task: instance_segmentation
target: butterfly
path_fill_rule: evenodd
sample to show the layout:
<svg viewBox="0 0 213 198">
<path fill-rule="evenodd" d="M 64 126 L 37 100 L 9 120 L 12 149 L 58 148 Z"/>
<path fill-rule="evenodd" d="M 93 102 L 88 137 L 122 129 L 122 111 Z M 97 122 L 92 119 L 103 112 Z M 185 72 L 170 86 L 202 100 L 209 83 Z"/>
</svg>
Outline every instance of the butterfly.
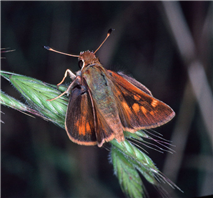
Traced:
<svg viewBox="0 0 213 198">
<path fill-rule="evenodd" d="M 49 101 L 55 100 L 65 94 L 70 95 L 65 120 L 65 129 L 71 141 L 81 145 L 98 145 L 100 148 L 105 142 L 109 142 L 115 138 L 119 143 L 125 140 L 123 131 L 127 131 L 133 133 L 139 130 L 154 128 L 162 125 L 168 122 L 175 116 L 175 112 L 168 105 L 153 97 L 153 96 L 149 89 L 133 78 L 124 74 L 125 73 L 111 71 L 104 68 L 95 54 L 110 35 L 112 31 L 111 28 L 108 32 L 106 37 L 99 47 L 93 52 L 88 51 L 80 52 L 80 55 L 73 55 L 57 51 L 49 47 L 43 46 L 48 50 L 74 57 L 78 57 L 80 69 L 75 75 L 71 70 L 67 69 L 61 82 L 57 84 L 58 86 L 63 83 L 66 77 L 68 76 L 72 79 L 72 83 L 68 86 L 67 90 L 55 98 L 48 100 Z"/>
</svg>

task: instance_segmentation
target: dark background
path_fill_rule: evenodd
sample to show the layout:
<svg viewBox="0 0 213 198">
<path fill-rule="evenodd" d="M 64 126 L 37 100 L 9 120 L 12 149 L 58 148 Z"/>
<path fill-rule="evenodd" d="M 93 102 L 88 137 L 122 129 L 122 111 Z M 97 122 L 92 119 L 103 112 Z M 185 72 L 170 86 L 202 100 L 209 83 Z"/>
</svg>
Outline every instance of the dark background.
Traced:
<svg viewBox="0 0 213 198">
<path fill-rule="evenodd" d="M 162 133 L 164 138 L 171 140 L 175 146 L 176 154 L 162 154 L 148 149 L 149 155 L 160 169 L 175 183 L 183 190 L 184 194 L 177 191 L 171 192 L 170 197 L 195 197 L 213 194 L 213 183 L 212 138 L 206 125 L 193 91 L 188 75 L 188 69 L 192 60 L 198 59 L 206 74 L 205 79 L 212 91 L 212 40 L 212 24 L 208 23 L 212 16 L 212 2 L 197 2 L 173 2 L 174 7 L 180 12 L 180 16 L 175 18 L 165 13 L 165 4 L 170 2 L 30 2 L 1 2 L 1 48 L 15 49 L 15 52 L 1 53 L 1 69 L 21 74 L 39 79 L 49 83 L 56 84 L 61 81 L 67 67 L 74 72 L 78 70 L 77 58 L 68 57 L 45 50 L 42 46 L 47 45 L 64 52 L 75 54 L 87 50 L 95 50 L 104 39 L 109 28 L 116 29 L 97 54 L 105 68 L 117 71 L 122 71 L 132 76 L 149 88 L 155 97 L 170 105 L 176 113 L 176 117 L 168 124 L 155 130 Z M 5 122 L 1 126 L 1 149 L 2 153 L 1 174 L 2 197 L 111 197 L 124 197 L 108 159 L 109 153 L 105 148 L 79 146 L 71 142 L 67 136 L 64 130 L 39 118 L 34 119 L 14 110 L 2 107 L 1 119 Z M 196 57 L 188 57 L 188 45 L 184 46 L 187 52 L 182 52 L 176 45 L 178 39 L 185 38 L 184 32 L 181 37 L 173 34 L 168 22 L 170 18 L 177 31 L 182 33 L 180 27 L 175 24 L 176 20 L 180 20 L 187 28 L 192 37 L 192 41 L 196 50 Z M 2 90 L 8 94 L 24 101 L 19 94 L 6 80 L 2 79 Z M 158 197 L 158 193 L 153 186 L 144 182 L 150 197 Z M 164 186 L 169 192 L 171 187 Z"/>
</svg>

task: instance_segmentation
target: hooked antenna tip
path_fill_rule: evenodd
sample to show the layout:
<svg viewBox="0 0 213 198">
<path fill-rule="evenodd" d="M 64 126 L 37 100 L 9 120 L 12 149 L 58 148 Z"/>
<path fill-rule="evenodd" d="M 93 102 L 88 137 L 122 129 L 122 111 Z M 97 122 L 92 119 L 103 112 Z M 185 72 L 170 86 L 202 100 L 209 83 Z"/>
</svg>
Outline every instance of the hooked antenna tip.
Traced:
<svg viewBox="0 0 213 198">
<path fill-rule="evenodd" d="M 49 50 L 53 49 L 48 46 L 42 46 L 46 49 Z"/>
<path fill-rule="evenodd" d="M 111 28 L 108 30 L 108 32 L 109 36 L 112 32 L 112 31 L 116 30 Z"/>
</svg>

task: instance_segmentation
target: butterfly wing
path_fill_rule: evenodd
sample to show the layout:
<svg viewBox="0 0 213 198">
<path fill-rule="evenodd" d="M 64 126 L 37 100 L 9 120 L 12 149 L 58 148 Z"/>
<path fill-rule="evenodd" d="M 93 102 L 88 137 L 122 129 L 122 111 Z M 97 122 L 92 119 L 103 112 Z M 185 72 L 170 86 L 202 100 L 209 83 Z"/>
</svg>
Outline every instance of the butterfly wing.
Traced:
<svg viewBox="0 0 213 198">
<path fill-rule="evenodd" d="M 104 143 L 104 142 L 108 142 L 115 138 L 115 133 L 114 135 L 113 129 L 111 129 L 109 125 L 106 121 L 104 117 L 102 115 L 98 110 L 99 109 L 95 109 L 96 111 L 96 128 L 95 132 L 96 132 L 97 143 L 100 148 Z"/>
<path fill-rule="evenodd" d="M 150 90 L 142 84 L 133 78 L 129 76 L 128 76 L 125 74 L 121 72 L 118 72 L 118 74 L 128 81 L 135 86 L 146 93 L 152 96 L 152 94 Z"/>
<path fill-rule="evenodd" d="M 68 135 L 71 140 L 76 143 L 83 145 L 95 145 L 97 144 L 95 132 L 95 127 L 94 114 L 92 105 L 89 94 L 87 90 L 82 90 L 82 87 L 79 86 L 72 89 L 67 110 L 65 124 L 65 128 Z"/>
<path fill-rule="evenodd" d="M 112 130 L 109 126 L 104 118 L 94 103 L 90 90 L 88 88 L 87 84 L 83 78 L 83 86 L 79 86 L 74 88 L 71 93 L 68 106 L 66 115 L 65 128 L 67 133 L 69 137 L 72 141 L 81 145 L 94 145 L 98 144 L 99 147 L 101 147 L 105 141 L 111 141 L 115 137 Z"/>
<path fill-rule="evenodd" d="M 139 82 L 135 83 L 136 80 L 132 81 L 129 81 L 127 76 L 124 77 L 112 71 L 108 70 L 109 77 L 114 84 L 113 89 L 114 94 L 116 98 L 120 118 L 125 131 L 126 130 L 132 132 L 142 129 L 154 128 L 164 124 L 172 119 L 175 115 L 174 111 L 167 105 L 161 101 L 151 96 L 151 92 L 144 86 L 141 86 Z"/>
</svg>

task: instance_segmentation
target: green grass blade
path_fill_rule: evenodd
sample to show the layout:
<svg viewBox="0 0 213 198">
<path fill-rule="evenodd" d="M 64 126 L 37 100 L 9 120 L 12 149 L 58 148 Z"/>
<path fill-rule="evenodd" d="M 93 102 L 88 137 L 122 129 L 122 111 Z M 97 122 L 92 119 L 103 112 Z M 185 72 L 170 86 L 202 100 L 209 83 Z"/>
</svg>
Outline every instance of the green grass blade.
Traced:
<svg viewBox="0 0 213 198">
<path fill-rule="evenodd" d="M 57 89 L 55 85 L 51 85 L 43 82 L 36 79 L 8 72 L 1 71 L 1 75 L 5 78 L 10 81 L 13 86 L 22 94 L 30 106 L 37 111 L 47 119 L 58 125 L 63 128 L 64 128 L 65 115 L 66 113 L 68 103 L 68 99 L 65 95 L 56 100 L 52 101 L 47 101 L 47 99 L 51 99 L 61 94 L 61 91 Z"/>
</svg>

